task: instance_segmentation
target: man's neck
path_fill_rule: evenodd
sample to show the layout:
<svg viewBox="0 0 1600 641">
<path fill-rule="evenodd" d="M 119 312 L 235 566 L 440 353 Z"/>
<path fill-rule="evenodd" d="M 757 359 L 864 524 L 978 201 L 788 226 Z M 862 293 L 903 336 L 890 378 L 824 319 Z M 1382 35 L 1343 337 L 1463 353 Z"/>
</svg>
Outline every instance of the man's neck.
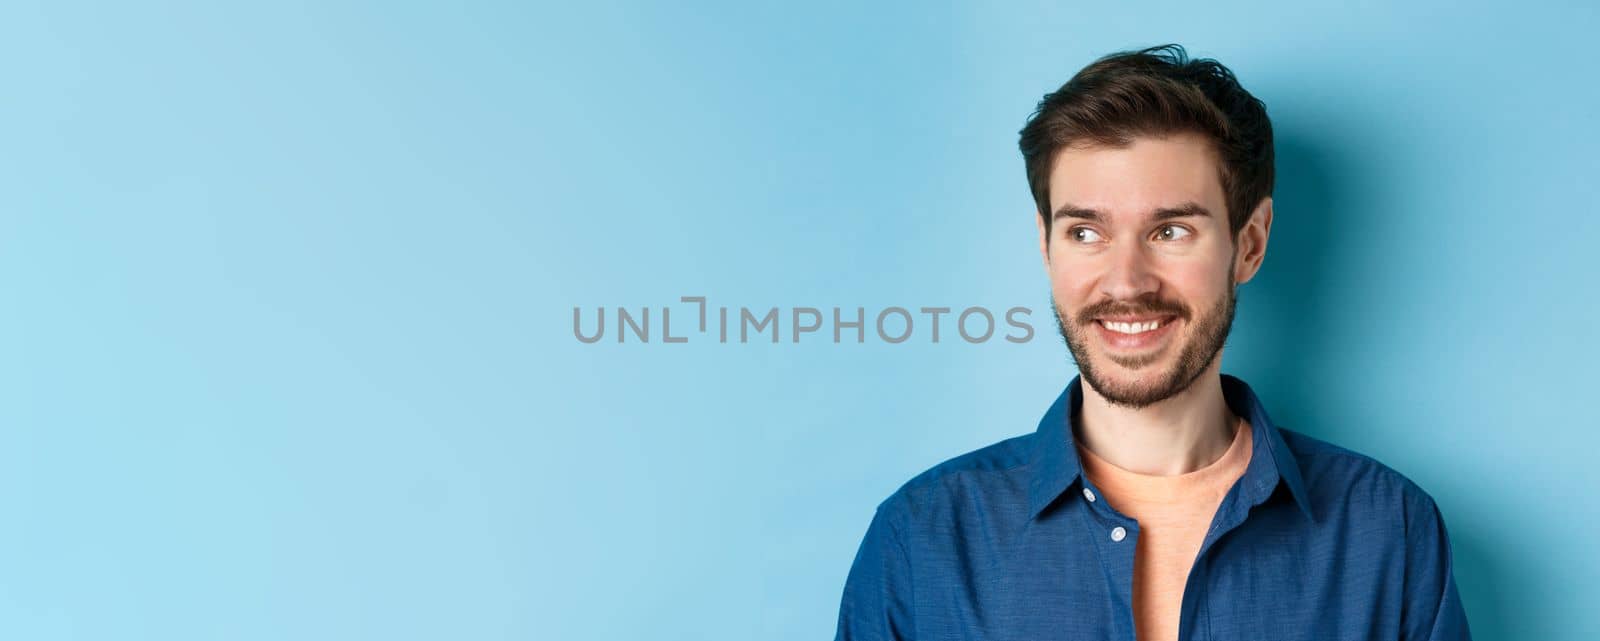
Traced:
<svg viewBox="0 0 1600 641">
<path fill-rule="evenodd" d="M 1083 386 L 1083 404 L 1080 416 L 1081 424 L 1075 427 L 1077 436 L 1083 446 L 1115 466 L 1135 473 L 1164 476 L 1183 474 L 1205 467 L 1219 459 L 1232 443 L 1239 420 L 1226 405 L 1218 372 L 1208 370 L 1183 392 L 1153 405 L 1138 409 L 1112 405 L 1086 382 Z"/>
</svg>

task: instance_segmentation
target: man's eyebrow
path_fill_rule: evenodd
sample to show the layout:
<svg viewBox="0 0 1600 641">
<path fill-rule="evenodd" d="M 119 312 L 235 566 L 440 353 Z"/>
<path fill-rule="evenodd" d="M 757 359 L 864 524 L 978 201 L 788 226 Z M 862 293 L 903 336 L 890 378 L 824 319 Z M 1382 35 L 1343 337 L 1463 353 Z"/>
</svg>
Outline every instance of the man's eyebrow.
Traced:
<svg viewBox="0 0 1600 641">
<path fill-rule="evenodd" d="M 1190 201 L 1173 206 L 1158 208 L 1149 213 L 1149 219 L 1157 221 L 1183 217 L 1212 217 L 1212 212 L 1197 203 Z M 1104 222 L 1104 216 L 1097 210 L 1080 207 L 1067 203 L 1058 208 L 1053 215 L 1052 220 L 1063 218 L 1075 218 L 1088 220 L 1094 222 Z"/>
</svg>

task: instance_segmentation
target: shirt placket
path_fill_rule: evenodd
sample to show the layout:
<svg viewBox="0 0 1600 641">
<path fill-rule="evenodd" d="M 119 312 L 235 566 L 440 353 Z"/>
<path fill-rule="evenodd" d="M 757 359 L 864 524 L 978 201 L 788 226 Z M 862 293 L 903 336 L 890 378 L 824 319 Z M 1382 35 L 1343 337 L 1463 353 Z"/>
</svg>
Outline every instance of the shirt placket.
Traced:
<svg viewBox="0 0 1600 641">
<path fill-rule="evenodd" d="M 1092 541 L 1111 595 L 1111 605 L 1115 629 L 1113 638 L 1123 641 L 1137 641 L 1132 601 L 1132 590 L 1135 556 L 1140 529 L 1137 521 L 1112 509 L 1100 496 L 1096 488 L 1084 478 L 1079 499 L 1086 504 L 1084 524 Z"/>
</svg>

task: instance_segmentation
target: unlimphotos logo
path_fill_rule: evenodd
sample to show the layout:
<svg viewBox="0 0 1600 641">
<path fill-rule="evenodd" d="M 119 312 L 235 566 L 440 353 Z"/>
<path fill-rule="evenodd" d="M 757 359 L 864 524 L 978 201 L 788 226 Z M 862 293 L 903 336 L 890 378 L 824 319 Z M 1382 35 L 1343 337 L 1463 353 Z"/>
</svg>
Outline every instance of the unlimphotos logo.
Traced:
<svg viewBox="0 0 1600 641">
<path fill-rule="evenodd" d="M 889 306 L 870 314 L 866 307 L 832 307 L 830 314 L 817 307 L 771 307 L 754 310 L 747 307 L 709 306 L 705 296 L 682 296 L 679 303 L 697 306 L 696 331 L 682 326 L 674 334 L 672 307 L 612 307 L 614 324 L 608 322 L 607 307 L 594 307 L 592 320 L 585 321 L 585 308 L 573 307 L 573 334 L 580 342 L 592 344 L 603 341 L 611 329 L 616 343 L 636 342 L 649 344 L 654 336 L 661 343 L 686 343 L 693 339 L 706 341 L 747 343 L 764 339 L 777 344 L 783 337 L 792 343 L 824 341 L 831 334 L 831 343 L 866 343 L 869 335 L 886 344 L 905 343 L 921 332 L 927 342 L 936 343 L 949 336 L 949 328 L 964 342 L 978 344 L 999 338 L 1011 343 L 1031 342 L 1035 332 L 1028 320 L 1032 311 L 1026 307 L 1010 307 L 1000 315 L 983 306 L 967 306 L 958 311 L 948 306 L 920 306 L 916 314 L 906 307 Z M 659 334 L 652 333 L 652 308 L 657 311 Z"/>
</svg>

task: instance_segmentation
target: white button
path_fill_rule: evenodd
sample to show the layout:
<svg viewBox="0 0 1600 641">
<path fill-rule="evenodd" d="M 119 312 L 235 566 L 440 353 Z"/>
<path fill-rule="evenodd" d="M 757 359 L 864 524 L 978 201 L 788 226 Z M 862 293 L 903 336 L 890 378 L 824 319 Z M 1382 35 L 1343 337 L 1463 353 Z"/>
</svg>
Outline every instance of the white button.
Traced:
<svg viewBox="0 0 1600 641">
<path fill-rule="evenodd" d="M 1125 538 L 1126 534 L 1126 530 L 1123 527 L 1119 526 L 1112 529 L 1111 534 L 1111 540 L 1119 542 Z"/>
<path fill-rule="evenodd" d="M 1096 500 L 1096 496 L 1092 490 L 1086 487 L 1083 490 L 1083 495 L 1088 501 L 1093 502 Z"/>
</svg>

